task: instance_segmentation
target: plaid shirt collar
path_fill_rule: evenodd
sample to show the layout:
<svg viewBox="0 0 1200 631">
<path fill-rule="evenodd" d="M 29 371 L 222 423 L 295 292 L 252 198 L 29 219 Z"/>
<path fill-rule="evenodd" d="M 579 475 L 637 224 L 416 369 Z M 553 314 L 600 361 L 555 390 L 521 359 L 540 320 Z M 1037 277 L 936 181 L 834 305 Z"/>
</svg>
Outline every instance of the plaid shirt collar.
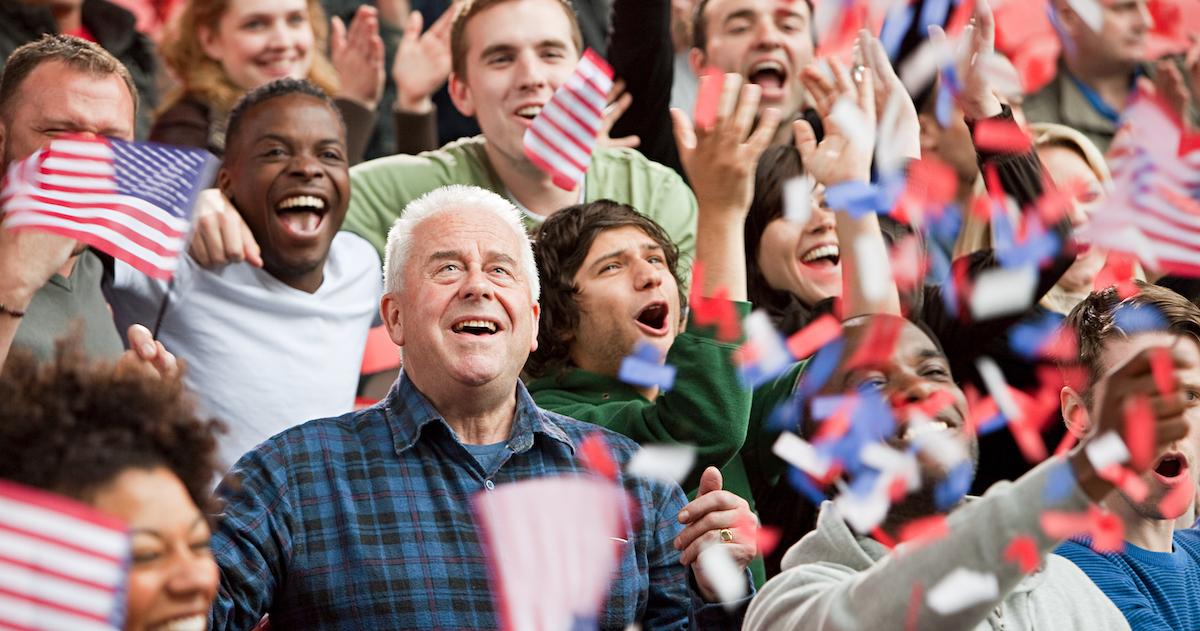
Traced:
<svg viewBox="0 0 1200 631">
<path fill-rule="evenodd" d="M 405 371 L 401 370 L 399 377 L 386 398 L 380 405 L 384 413 L 392 435 L 396 452 L 400 456 L 418 441 L 425 426 L 433 422 L 441 422 L 450 433 L 455 434 L 443 417 L 409 379 Z M 533 446 L 535 434 L 542 434 L 567 446 L 574 453 L 575 447 L 564 431 L 538 408 L 523 383 L 517 379 L 515 390 L 517 402 L 512 431 L 508 441 L 508 448 L 514 453 L 523 453 Z"/>
</svg>

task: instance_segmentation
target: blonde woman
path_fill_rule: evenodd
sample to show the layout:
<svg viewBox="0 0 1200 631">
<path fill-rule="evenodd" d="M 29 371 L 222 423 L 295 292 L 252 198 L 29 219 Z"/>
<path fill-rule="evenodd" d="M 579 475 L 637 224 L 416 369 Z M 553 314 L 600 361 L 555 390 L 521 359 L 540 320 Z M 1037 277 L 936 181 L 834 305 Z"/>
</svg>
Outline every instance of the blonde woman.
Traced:
<svg viewBox="0 0 1200 631">
<path fill-rule="evenodd" d="M 335 18 L 332 37 L 324 14 L 317 0 L 189 0 L 163 41 L 162 56 L 181 84 L 169 98 L 151 130 L 150 139 L 159 142 L 204 148 L 219 156 L 223 154 L 225 122 L 230 108 L 245 92 L 281 77 L 307 79 L 334 96 L 346 125 L 350 161 L 359 161 L 374 125 L 375 109 L 382 92 L 384 60 L 383 45 L 378 33 L 378 16 L 374 7 L 362 6 L 347 29 Z M 332 60 L 323 52 L 331 42 Z"/>
</svg>

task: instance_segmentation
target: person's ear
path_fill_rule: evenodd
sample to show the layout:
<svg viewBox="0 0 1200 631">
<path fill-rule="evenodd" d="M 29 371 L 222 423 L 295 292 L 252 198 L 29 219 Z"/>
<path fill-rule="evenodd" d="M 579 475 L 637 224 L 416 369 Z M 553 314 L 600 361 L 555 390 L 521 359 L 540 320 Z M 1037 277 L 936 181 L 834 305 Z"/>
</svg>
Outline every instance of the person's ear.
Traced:
<svg viewBox="0 0 1200 631">
<path fill-rule="evenodd" d="M 696 76 L 700 76 L 702 72 L 705 68 L 708 62 L 706 55 L 701 49 L 693 47 L 689 49 L 688 56 L 688 60 L 690 68 Z"/>
<path fill-rule="evenodd" d="M 530 351 L 531 353 L 536 351 L 538 347 L 538 337 L 540 322 L 540 304 L 536 302 L 532 304 L 532 341 Z"/>
<path fill-rule="evenodd" d="M 1060 410 L 1068 431 L 1078 439 L 1085 435 L 1090 424 L 1090 414 L 1082 395 L 1069 386 L 1064 386 L 1060 392 Z"/>
<path fill-rule="evenodd" d="M 449 77 L 448 84 L 448 92 L 453 103 L 460 113 L 468 117 L 475 116 L 475 110 L 470 88 L 464 80 L 456 72 L 452 72 Z"/>
<path fill-rule="evenodd" d="M 402 310 L 401 309 L 401 302 L 398 295 L 389 292 L 384 294 L 381 299 L 380 306 L 381 318 L 392 342 L 398 346 L 403 347 L 404 343 Z"/>
<path fill-rule="evenodd" d="M 197 26 L 196 29 L 197 40 L 204 54 L 215 61 L 220 62 L 223 58 L 223 47 L 217 36 L 215 31 L 204 26 Z"/>
<path fill-rule="evenodd" d="M 922 155 L 934 155 L 938 147 L 942 130 L 934 115 L 926 113 L 918 114 L 919 126 L 919 142 Z"/>
<path fill-rule="evenodd" d="M 216 186 L 221 192 L 224 197 L 232 203 L 233 198 L 232 185 L 232 177 L 227 167 L 223 164 L 218 171 L 216 181 Z"/>
</svg>

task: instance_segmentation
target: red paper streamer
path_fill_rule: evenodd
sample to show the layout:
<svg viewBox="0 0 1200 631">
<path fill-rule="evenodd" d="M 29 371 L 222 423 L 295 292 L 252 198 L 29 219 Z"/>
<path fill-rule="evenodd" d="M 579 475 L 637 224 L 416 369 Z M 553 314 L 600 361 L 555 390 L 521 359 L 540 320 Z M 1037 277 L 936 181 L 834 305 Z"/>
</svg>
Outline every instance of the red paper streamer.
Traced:
<svg viewBox="0 0 1200 631">
<path fill-rule="evenodd" d="M 597 432 L 585 437 L 580 446 L 580 459 L 589 470 L 609 480 L 617 480 L 618 467 L 612 457 L 611 452 L 603 435 Z"/>
<path fill-rule="evenodd" d="M 1131 467 L 1137 471 L 1145 471 L 1152 465 L 1154 457 L 1154 446 L 1155 420 L 1151 405 L 1147 397 L 1139 394 L 1129 397 L 1124 404 L 1124 424 L 1123 439 L 1129 451 Z"/>
<path fill-rule="evenodd" d="M 1035 571 L 1041 561 L 1035 542 L 1031 537 L 1024 535 L 1018 535 L 1012 539 L 1004 553 L 1004 559 L 1009 562 L 1016 563 L 1024 574 L 1029 574 Z"/>
<path fill-rule="evenodd" d="M 810 357 L 818 350 L 840 335 L 842 331 L 841 323 L 830 314 L 825 314 L 788 338 L 786 344 L 789 351 L 794 358 L 799 359 Z"/>
</svg>

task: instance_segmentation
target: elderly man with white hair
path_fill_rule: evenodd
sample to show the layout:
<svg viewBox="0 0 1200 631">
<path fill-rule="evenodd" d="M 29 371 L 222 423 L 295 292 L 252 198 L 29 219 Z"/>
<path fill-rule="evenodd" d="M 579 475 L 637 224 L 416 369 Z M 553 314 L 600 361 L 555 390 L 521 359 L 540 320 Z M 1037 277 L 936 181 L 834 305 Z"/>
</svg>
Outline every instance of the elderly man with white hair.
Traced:
<svg viewBox="0 0 1200 631">
<path fill-rule="evenodd" d="M 672 541 L 683 530 L 676 516 L 686 501 L 678 485 L 625 475 L 619 468 L 632 457 L 637 445 L 616 433 L 537 408 L 518 376 L 536 341 L 539 314 L 538 283 L 532 249 L 517 210 L 499 195 L 474 187 L 448 186 L 411 202 L 388 235 L 382 317 L 392 339 L 404 349 L 405 366 L 387 398 L 376 406 L 336 418 L 313 420 L 274 436 L 241 458 L 220 490 L 228 503 L 211 546 L 222 571 L 220 591 L 209 620 L 213 629 L 250 629 L 267 613 L 274 628 L 478 629 L 502 626 L 487 559 L 472 509 L 472 498 L 501 484 L 545 476 L 585 473 L 584 441 L 589 435 L 602 434 L 617 465 L 616 480 L 633 499 L 633 514 L 620 518 L 626 529 L 616 572 L 596 622 L 601 629 L 623 629 L 635 622 L 652 629 L 686 628 L 700 618 L 722 622 L 721 606 L 701 604 Z"/>
</svg>

